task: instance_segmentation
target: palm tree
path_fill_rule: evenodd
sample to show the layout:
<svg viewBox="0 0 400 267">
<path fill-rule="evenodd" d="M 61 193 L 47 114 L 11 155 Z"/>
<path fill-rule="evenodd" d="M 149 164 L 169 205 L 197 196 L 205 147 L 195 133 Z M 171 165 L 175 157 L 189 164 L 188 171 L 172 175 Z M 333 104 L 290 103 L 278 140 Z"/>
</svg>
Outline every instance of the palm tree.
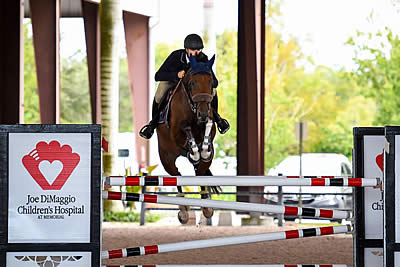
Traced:
<svg viewBox="0 0 400 267">
<path fill-rule="evenodd" d="M 122 11 L 120 3 L 120 0 L 102 0 L 100 4 L 100 16 L 101 38 L 101 54 L 100 58 L 101 62 L 101 108 L 102 134 L 109 144 L 109 149 L 103 153 L 103 165 L 105 175 L 112 175 L 114 166 L 115 158 L 114 140 L 118 132 L 118 121 L 119 77 L 119 28 L 122 22 Z"/>
</svg>

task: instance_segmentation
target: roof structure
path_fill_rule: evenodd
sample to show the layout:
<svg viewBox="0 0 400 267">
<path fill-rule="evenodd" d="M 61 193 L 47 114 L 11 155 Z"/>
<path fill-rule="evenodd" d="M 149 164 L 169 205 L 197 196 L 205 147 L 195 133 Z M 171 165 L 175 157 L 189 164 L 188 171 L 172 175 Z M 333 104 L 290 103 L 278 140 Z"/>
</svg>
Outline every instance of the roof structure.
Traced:
<svg viewBox="0 0 400 267">
<path fill-rule="evenodd" d="M 147 17 L 157 16 L 158 12 L 158 0 L 152 0 L 140 1 L 140 4 L 138 4 L 138 1 L 128 0 L 121 0 L 122 10 L 135 13 L 140 15 L 149 16 Z M 81 0 L 60 0 L 60 7 L 61 17 L 83 17 L 82 9 L 82 5 Z M 24 1 L 24 17 L 30 17 L 30 1 Z M 100 4 L 101 0 L 84 0 L 90 3 Z"/>
</svg>

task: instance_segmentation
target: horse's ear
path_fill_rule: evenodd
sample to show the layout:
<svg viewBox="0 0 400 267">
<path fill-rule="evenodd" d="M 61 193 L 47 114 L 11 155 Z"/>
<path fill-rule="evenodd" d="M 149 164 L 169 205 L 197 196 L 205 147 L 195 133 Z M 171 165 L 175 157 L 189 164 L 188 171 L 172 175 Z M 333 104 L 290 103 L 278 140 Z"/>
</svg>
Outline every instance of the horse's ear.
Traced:
<svg viewBox="0 0 400 267">
<path fill-rule="evenodd" d="M 193 56 L 194 55 L 190 55 L 189 60 L 190 63 L 192 68 L 193 68 L 197 65 L 197 61 L 196 60 Z"/>
<path fill-rule="evenodd" d="M 208 61 L 207 66 L 208 64 L 209 69 L 212 69 L 213 63 L 214 65 L 215 57 L 215 53 L 212 58 Z"/>
</svg>

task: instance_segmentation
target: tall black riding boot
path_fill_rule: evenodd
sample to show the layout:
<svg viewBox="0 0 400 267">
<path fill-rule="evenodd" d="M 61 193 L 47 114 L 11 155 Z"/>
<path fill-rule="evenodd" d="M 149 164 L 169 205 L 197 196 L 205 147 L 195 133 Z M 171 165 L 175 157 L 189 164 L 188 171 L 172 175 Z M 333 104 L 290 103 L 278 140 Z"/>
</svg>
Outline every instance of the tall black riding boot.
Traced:
<svg viewBox="0 0 400 267">
<path fill-rule="evenodd" d="M 211 107 L 213 108 L 213 113 L 214 119 L 217 125 L 218 130 L 221 134 L 225 134 L 230 128 L 229 122 L 225 119 L 221 118 L 221 117 L 218 113 L 218 97 L 216 93 L 211 103 Z"/>
<path fill-rule="evenodd" d="M 150 139 L 151 138 L 153 134 L 155 129 L 157 128 L 159 117 L 159 104 L 154 100 L 153 99 L 152 110 L 152 119 L 147 125 L 143 126 L 139 133 L 140 136 L 146 139 Z"/>
</svg>

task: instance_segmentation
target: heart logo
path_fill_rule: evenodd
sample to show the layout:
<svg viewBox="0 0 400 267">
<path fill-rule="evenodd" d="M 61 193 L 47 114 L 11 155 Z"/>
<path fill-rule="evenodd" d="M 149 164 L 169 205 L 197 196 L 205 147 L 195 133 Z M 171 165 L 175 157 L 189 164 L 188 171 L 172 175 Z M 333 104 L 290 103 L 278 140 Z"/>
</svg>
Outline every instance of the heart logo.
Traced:
<svg viewBox="0 0 400 267">
<path fill-rule="evenodd" d="M 376 159 L 376 163 L 383 173 L 383 152 L 377 156 Z"/>
<path fill-rule="evenodd" d="M 43 190 L 60 190 L 68 179 L 80 161 L 80 156 L 76 153 L 72 153 L 72 149 L 68 144 L 61 147 L 59 141 L 52 141 L 48 144 L 43 141 L 36 144 L 36 149 L 33 150 L 28 154 L 23 157 L 22 162 L 27 171 Z"/>
<path fill-rule="evenodd" d="M 63 164 L 58 160 L 56 160 L 51 163 L 48 161 L 41 161 L 39 164 L 39 169 L 40 171 L 49 183 L 49 184 L 53 184 L 53 183 L 58 176 L 61 172 L 63 168 Z"/>
</svg>

